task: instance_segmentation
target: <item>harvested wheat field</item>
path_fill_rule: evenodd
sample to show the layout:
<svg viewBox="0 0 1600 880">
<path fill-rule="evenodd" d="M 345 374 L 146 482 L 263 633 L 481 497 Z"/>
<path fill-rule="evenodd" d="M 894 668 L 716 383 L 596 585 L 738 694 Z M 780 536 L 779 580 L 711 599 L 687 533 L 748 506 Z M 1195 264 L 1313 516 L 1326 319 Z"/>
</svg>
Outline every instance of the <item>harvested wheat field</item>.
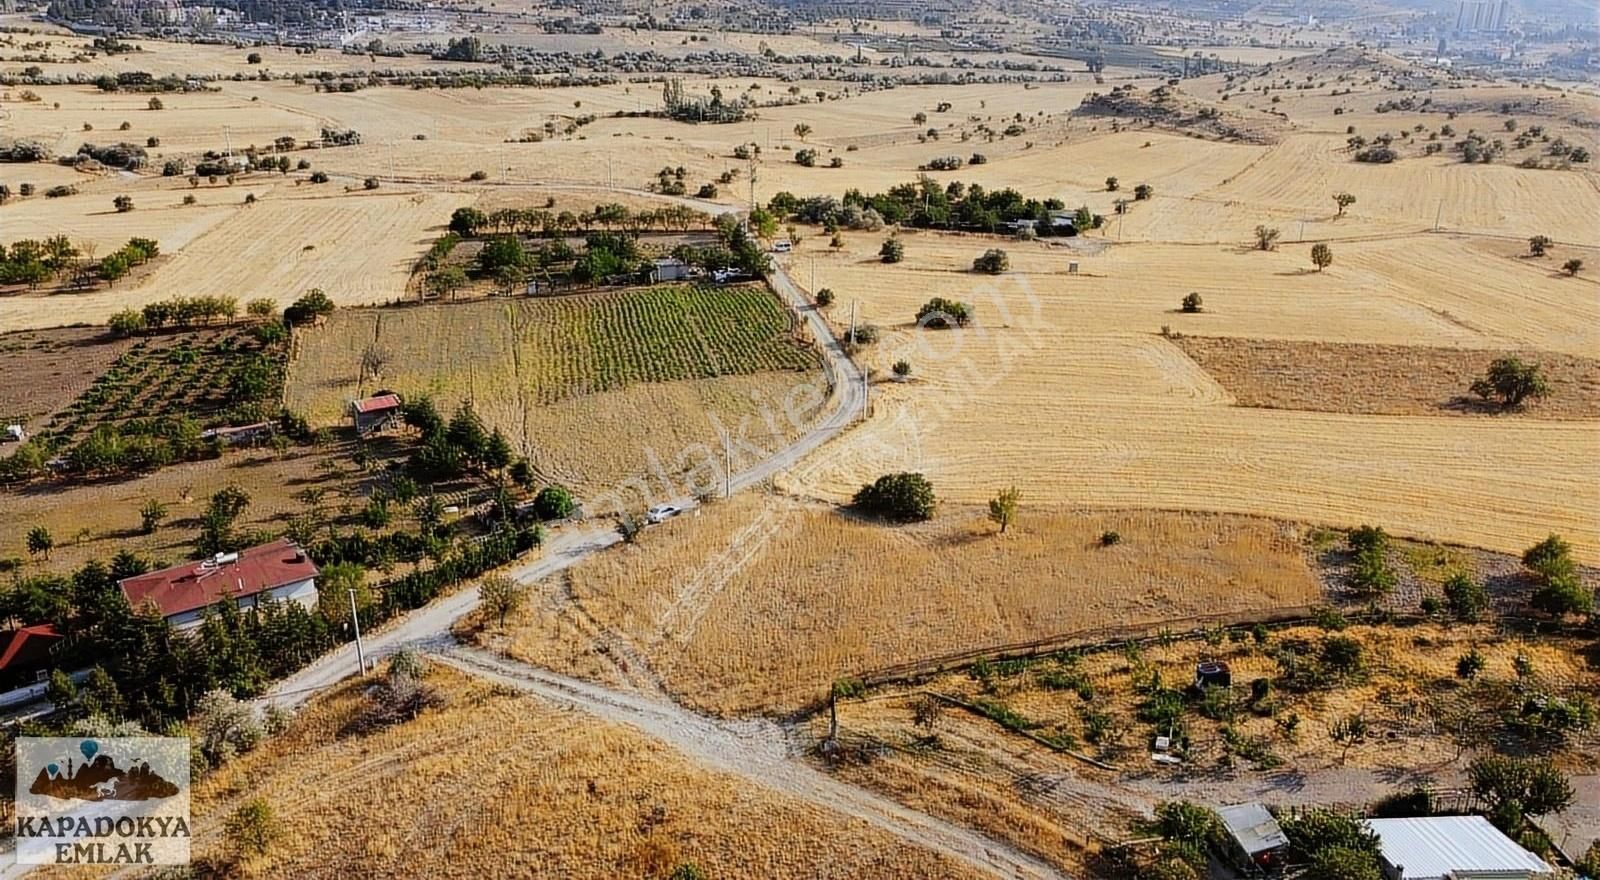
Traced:
<svg viewBox="0 0 1600 880">
<path fill-rule="evenodd" d="M 616 657 L 637 657 L 673 696 L 691 706 L 722 714 L 790 712 L 820 700 L 833 680 L 925 657 L 1109 626 L 1222 612 L 1306 605 L 1322 594 L 1290 526 L 1248 517 L 1132 512 L 1078 513 L 1025 509 L 1020 523 L 1003 537 L 975 510 L 954 508 L 929 524 L 899 529 L 862 521 L 829 507 L 760 496 L 741 496 L 649 530 L 640 545 L 594 558 L 545 584 L 512 626 L 510 651 L 531 662 L 607 680 L 627 680 L 641 670 L 616 667 Z M 1101 548 L 1100 535 L 1118 531 L 1122 544 Z"/>
<path fill-rule="evenodd" d="M 1515 357 L 1543 367 L 1551 386 L 1547 404 L 1534 400 L 1513 415 L 1545 419 L 1600 420 L 1600 360 L 1543 352 L 1521 352 L 1183 336 L 1171 340 L 1232 394 L 1238 406 L 1387 415 L 1437 415 L 1449 413 L 1507 415 L 1497 406 L 1466 391 L 1496 358 Z"/>
<path fill-rule="evenodd" d="M 714 877 L 811 878 L 819 875 L 968 877 L 970 869 L 904 843 L 865 823 L 691 764 L 687 758 L 633 731 L 438 669 L 427 678 L 445 702 L 414 720 L 363 735 L 343 731 L 363 710 L 365 682 L 351 682 L 304 711 L 287 732 L 223 767 L 195 787 L 196 856 L 222 866 L 231 862 L 221 828 L 228 813 L 250 798 L 265 798 L 295 829 L 265 856 L 237 866 L 247 876 L 300 876 L 480 877 L 507 873 L 578 878 L 665 877 L 681 864 L 692 864 Z"/>
<path fill-rule="evenodd" d="M 337 311 L 325 325 L 302 333 L 286 389 L 286 404 L 318 424 L 341 423 L 349 400 L 380 385 L 407 395 L 431 394 L 447 414 L 468 398 L 488 424 L 501 428 L 544 477 L 590 494 L 617 492 L 619 498 L 681 497 L 683 480 L 708 490 L 716 484 L 702 473 L 709 462 L 721 468 L 723 430 L 767 450 L 795 437 L 821 415 L 828 392 L 816 357 L 777 298 L 761 286 L 661 287 L 551 298 L 479 301 L 391 310 Z M 381 351 L 386 364 L 363 390 L 354 385 L 364 351 Z M 735 468 L 756 463 L 741 457 Z"/>
<path fill-rule="evenodd" d="M 951 235 L 905 235 L 906 262 L 888 267 L 874 259 L 878 236 L 850 236 L 844 251 L 816 255 L 816 284 L 838 292 L 837 320 L 855 299 L 860 320 L 885 327 L 884 339 L 865 355 L 880 377 L 900 358 L 912 364 L 912 381 L 880 383 L 870 422 L 821 451 L 808 475 L 790 475 L 779 482 L 785 488 L 841 500 L 881 473 L 911 469 L 928 475 L 942 499 L 977 504 L 1013 482 L 1065 504 L 1230 511 L 1345 526 L 1375 522 L 1396 533 L 1517 553 L 1553 531 L 1567 536 L 1585 559 L 1600 558 L 1600 434 L 1594 422 L 1316 413 L 1239 408 L 1227 389 L 1155 332 L 1163 325 L 1183 334 L 1592 353 L 1600 342 L 1587 280 L 1548 277 L 1512 257 L 1483 252 L 1468 242 L 1432 238 L 1484 272 L 1469 286 L 1439 286 L 1387 268 L 1405 262 L 1406 249 L 1393 242 L 1376 242 L 1347 278 L 1339 265 L 1322 274 L 1301 267 L 1301 255 L 1191 246 L 1114 244 L 1098 254 L 1076 255 L 1043 244 L 1009 243 L 1012 271 L 999 277 L 973 274 L 966 267 L 991 242 Z M 974 324 L 962 330 L 917 330 L 911 322 L 921 303 L 934 294 L 969 301 L 977 307 Z M 1194 289 L 1205 298 L 1202 314 L 1178 314 L 1178 300 Z M 1078 277 L 1062 271 L 1068 257 L 1082 261 Z"/>
</svg>

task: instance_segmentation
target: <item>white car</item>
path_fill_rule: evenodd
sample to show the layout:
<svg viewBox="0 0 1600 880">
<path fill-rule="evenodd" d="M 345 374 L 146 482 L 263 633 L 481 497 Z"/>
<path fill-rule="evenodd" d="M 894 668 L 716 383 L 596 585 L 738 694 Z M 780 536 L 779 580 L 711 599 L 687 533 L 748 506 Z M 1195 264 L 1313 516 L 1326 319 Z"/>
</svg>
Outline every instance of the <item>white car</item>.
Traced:
<svg viewBox="0 0 1600 880">
<path fill-rule="evenodd" d="M 661 523 L 682 513 L 684 509 L 677 504 L 666 503 L 656 505 L 648 509 L 646 516 L 647 522 L 652 524 Z"/>
<path fill-rule="evenodd" d="M 727 283 L 735 278 L 735 271 L 731 269 L 718 269 L 712 272 L 712 278 L 717 283 Z"/>
<path fill-rule="evenodd" d="M 789 253 L 792 249 L 792 243 L 789 239 L 779 240 L 774 242 L 772 250 L 777 253 Z"/>
</svg>

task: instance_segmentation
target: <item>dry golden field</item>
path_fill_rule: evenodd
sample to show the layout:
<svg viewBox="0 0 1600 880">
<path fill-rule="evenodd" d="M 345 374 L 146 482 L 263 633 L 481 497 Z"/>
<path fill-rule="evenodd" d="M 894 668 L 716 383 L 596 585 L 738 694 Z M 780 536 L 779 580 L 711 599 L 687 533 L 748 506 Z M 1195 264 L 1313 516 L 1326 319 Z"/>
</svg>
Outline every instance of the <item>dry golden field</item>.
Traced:
<svg viewBox="0 0 1600 880">
<path fill-rule="evenodd" d="M 1305 605 L 1322 595 L 1292 528 L 1249 517 L 1143 512 L 1082 513 L 1032 509 L 1026 496 L 1019 525 L 1002 537 L 977 511 L 955 507 L 929 524 L 898 529 L 859 520 L 834 509 L 775 497 L 741 496 L 648 530 L 638 546 L 597 557 L 547 582 L 511 626 L 510 651 L 529 662 L 617 683 L 657 683 L 687 705 L 721 714 L 793 711 L 821 699 L 834 680 L 933 655 L 1037 639 L 1098 627 L 1204 614 Z M 1121 545 L 1100 548 L 1100 535 L 1111 529 L 1121 534 Z M 502 636 L 490 631 L 481 636 L 498 645 Z"/>
<path fill-rule="evenodd" d="M 1354 415 L 1236 408 L 1225 389 L 1155 331 L 1165 324 L 1178 332 L 1219 336 L 1546 350 L 1591 355 L 1600 339 L 1592 280 L 1558 277 L 1514 255 L 1514 248 L 1454 237 L 1335 244 L 1335 266 L 1317 274 L 1298 247 L 1260 253 L 1233 247 L 1125 244 L 1089 256 L 1041 244 L 1008 243 L 1013 270 L 998 278 L 974 275 L 966 267 L 991 242 L 954 235 L 906 234 L 906 262 L 888 267 L 874 258 L 881 236 L 852 235 L 842 253 L 802 253 L 790 261 L 806 280 L 815 256 L 816 284 L 838 291 L 837 319 L 857 300 L 860 319 L 886 327 L 885 338 L 866 357 L 881 376 L 901 357 L 913 364 L 913 382 L 879 384 L 872 422 L 823 449 L 807 477 L 787 477 L 784 488 L 842 499 L 877 474 L 905 469 L 926 472 L 941 497 L 960 503 L 982 502 L 1013 481 L 1061 504 L 1231 511 L 1350 526 L 1373 521 L 1397 533 L 1518 552 L 1553 531 L 1567 535 L 1587 560 L 1600 555 L 1600 435 L 1593 422 Z M 910 324 L 919 305 L 933 294 L 973 301 L 977 323 L 961 331 L 918 331 Z M 1177 314 L 1178 301 L 1188 290 L 1203 293 L 1203 314 Z M 1064 274 L 1068 258 L 1081 261 L 1080 276 Z"/>
<path fill-rule="evenodd" d="M 245 877 L 307 876 L 478 877 L 511 873 L 580 878 L 664 878 L 681 864 L 692 863 L 713 877 L 805 878 L 826 875 L 976 877 L 968 868 L 902 842 L 858 819 L 836 814 L 728 775 L 701 769 L 680 754 L 632 730 L 505 692 L 447 670 L 436 670 L 428 677 L 447 702 L 412 721 L 367 736 L 339 733 L 361 708 L 363 682 L 351 682 L 304 711 L 289 731 L 210 775 L 195 791 L 196 856 L 222 863 L 232 860 L 221 828 L 228 813 L 250 798 L 263 797 L 294 831 L 239 867 Z"/>
<path fill-rule="evenodd" d="M 804 347 L 793 322 L 773 296 L 757 286 L 721 288 L 659 288 L 536 299 L 499 299 L 398 309 L 337 312 L 324 326 L 301 333 L 286 389 L 286 404 L 318 425 L 343 422 L 348 401 L 379 386 L 408 395 L 430 394 L 446 414 L 467 399 L 490 425 L 500 427 L 545 479 L 561 482 L 586 495 L 620 489 L 618 485 L 642 475 L 651 490 L 628 489 L 626 495 L 680 497 L 663 484 L 694 480 L 708 456 L 720 468 L 723 455 L 720 428 L 767 450 L 793 439 L 820 416 L 827 391 L 816 355 Z M 371 346 L 386 354 L 387 366 L 361 390 L 354 385 L 363 353 Z M 736 469 L 756 463 L 740 458 Z"/>
<path fill-rule="evenodd" d="M 1515 357 L 1542 367 L 1552 387 L 1547 402 L 1533 401 L 1518 414 L 1543 419 L 1600 419 L 1600 361 L 1548 352 L 1511 352 L 1464 349 L 1182 336 L 1172 341 L 1230 392 L 1239 406 L 1384 415 L 1503 414 L 1498 407 L 1466 391 L 1496 358 Z"/>
</svg>

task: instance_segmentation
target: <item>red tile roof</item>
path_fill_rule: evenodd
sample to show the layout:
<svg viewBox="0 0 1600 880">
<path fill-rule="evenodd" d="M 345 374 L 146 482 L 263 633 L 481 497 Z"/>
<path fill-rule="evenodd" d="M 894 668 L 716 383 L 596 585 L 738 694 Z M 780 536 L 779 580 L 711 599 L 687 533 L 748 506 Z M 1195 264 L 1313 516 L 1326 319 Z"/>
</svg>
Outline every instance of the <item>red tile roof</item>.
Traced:
<svg viewBox="0 0 1600 880">
<path fill-rule="evenodd" d="M 166 618 L 213 604 L 225 597 L 239 599 L 315 577 L 319 572 L 314 562 L 287 539 L 280 540 L 241 551 L 236 558 L 219 563 L 211 559 L 188 563 L 124 579 L 119 583 L 131 606 L 138 609 L 148 602 L 154 604 Z"/>
<path fill-rule="evenodd" d="M 49 648 L 63 637 L 49 623 L 10 630 L 0 631 L 0 671 L 6 671 L 21 665 L 38 665 L 47 660 Z"/>
<path fill-rule="evenodd" d="M 401 407 L 401 402 L 398 396 L 393 394 L 386 394 L 369 398 L 353 401 L 353 407 L 358 413 L 365 414 L 384 411 Z"/>
</svg>

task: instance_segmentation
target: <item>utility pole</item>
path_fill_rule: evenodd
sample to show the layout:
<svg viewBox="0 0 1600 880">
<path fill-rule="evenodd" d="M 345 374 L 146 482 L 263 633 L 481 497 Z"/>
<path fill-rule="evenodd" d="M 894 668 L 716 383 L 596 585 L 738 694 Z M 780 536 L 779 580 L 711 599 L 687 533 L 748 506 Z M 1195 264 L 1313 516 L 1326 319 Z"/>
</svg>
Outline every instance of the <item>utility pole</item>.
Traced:
<svg viewBox="0 0 1600 880">
<path fill-rule="evenodd" d="M 870 407 L 871 403 L 869 377 L 866 370 L 862 370 L 863 408 L 862 415 L 863 421 L 870 416 Z"/>
<path fill-rule="evenodd" d="M 1439 231 L 1442 214 L 1442 207 L 1443 201 L 1441 197 L 1436 212 L 1436 218 L 1434 228 L 1435 232 Z"/>
<path fill-rule="evenodd" d="M 849 332 L 847 339 L 851 344 L 855 344 L 856 334 L 856 307 L 858 301 L 853 299 L 851 305 L 851 312 Z"/>
<path fill-rule="evenodd" d="M 724 456 L 725 466 L 725 498 L 731 498 L 732 490 L 732 475 L 731 442 L 725 431 L 723 437 Z"/>
<path fill-rule="evenodd" d="M 358 665 L 359 673 L 364 677 L 367 670 L 364 658 L 364 652 L 362 643 L 354 589 L 350 587 L 347 591 L 349 598 L 358 657 Z"/>
<path fill-rule="evenodd" d="M 813 297 L 815 296 L 817 288 L 816 289 L 815 272 L 815 256 L 813 253 L 810 257 L 810 290 Z"/>
</svg>

